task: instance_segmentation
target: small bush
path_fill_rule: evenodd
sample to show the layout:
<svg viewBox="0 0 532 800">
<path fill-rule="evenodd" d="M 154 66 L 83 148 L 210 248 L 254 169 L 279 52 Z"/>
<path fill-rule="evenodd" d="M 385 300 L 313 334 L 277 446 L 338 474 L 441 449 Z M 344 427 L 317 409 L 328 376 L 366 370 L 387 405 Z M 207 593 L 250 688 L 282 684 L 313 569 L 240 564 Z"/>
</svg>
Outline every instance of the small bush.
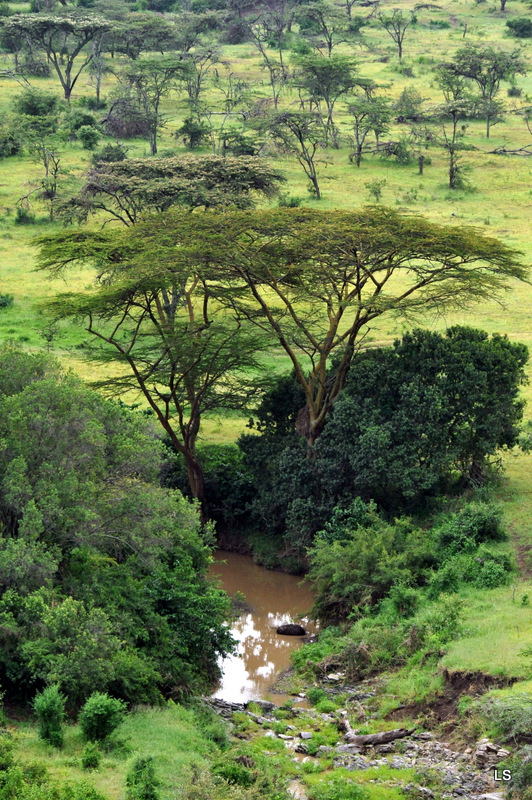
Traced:
<svg viewBox="0 0 532 800">
<path fill-rule="evenodd" d="M 79 721 L 85 739 L 89 741 L 103 741 L 109 737 L 121 722 L 126 712 L 125 703 L 121 700 L 111 697 L 106 693 L 94 692 L 88 699 L 80 712 Z"/>
<path fill-rule="evenodd" d="M 21 140 L 15 131 L 10 129 L 0 130 L 0 158 L 7 158 L 18 154 L 22 148 Z"/>
<path fill-rule="evenodd" d="M 25 207 L 17 206 L 15 219 L 14 222 L 15 225 L 32 225 L 36 223 L 36 216 L 28 211 Z"/>
<path fill-rule="evenodd" d="M 518 18 L 507 22 L 506 26 L 510 29 L 511 35 L 517 38 L 532 38 L 532 19 L 526 18 Z"/>
<path fill-rule="evenodd" d="M 157 789 L 161 782 L 156 778 L 153 759 L 150 755 L 146 757 L 138 757 L 133 764 L 126 777 L 126 800 L 158 800 L 159 796 Z"/>
<path fill-rule="evenodd" d="M 296 196 L 280 195 L 278 202 L 278 207 L 295 208 L 300 207 L 302 201 L 301 197 Z"/>
<path fill-rule="evenodd" d="M 98 144 L 100 140 L 100 134 L 95 128 L 89 125 L 82 125 L 77 132 L 77 136 L 81 142 L 84 149 L 93 150 Z"/>
<path fill-rule="evenodd" d="M 92 159 L 93 166 L 103 163 L 121 162 L 127 158 L 127 149 L 117 143 L 115 144 L 107 144 L 100 150 L 93 154 Z"/>
<path fill-rule="evenodd" d="M 531 800 L 532 796 L 532 747 L 525 747 L 513 756 L 513 757 L 508 763 L 503 765 L 511 770 L 511 780 L 507 786 L 508 793 L 508 797 L 518 800 Z"/>
<path fill-rule="evenodd" d="M 309 702 L 314 706 L 321 701 L 326 699 L 326 694 L 324 690 L 320 688 L 316 687 L 312 687 L 306 692 L 306 696 Z"/>
<path fill-rule="evenodd" d="M 7 308 L 13 305 L 14 299 L 13 295 L 7 294 L 1 294 L 0 292 L 0 309 L 5 308 Z"/>
<path fill-rule="evenodd" d="M 58 96 L 39 89 L 30 88 L 25 90 L 14 99 L 14 107 L 17 113 L 27 116 L 41 117 L 53 115 L 57 112 L 58 100 Z"/>
<path fill-rule="evenodd" d="M 520 738 L 529 736 L 532 729 L 532 695 L 525 693 L 516 693 L 500 697 L 486 696 L 478 702 L 478 708 L 488 724 L 492 726 L 493 733 L 505 741 L 510 741 L 518 742 Z"/>
<path fill-rule="evenodd" d="M 365 800 L 370 797 L 368 791 L 355 783 L 349 778 L 338 773 L 334 773 L 310 789 L 309 796 L 311 800 Z"/>
<path fill-rule="evenodd" d="M 510 97 L 521 97 L 523 92 L 522 88 L 517 86 L 510 86 L 507 91 L 507 95 Z"/>
<path fill-rule="evenodd" d="M 101 753 L 96 743 L 92 742 L 88 742 L 83 751 L 81 759 L 83 769 L 92 770 L 98 769 L 101 758 Z"/>
<path fill-rule="evenodd" d="M 324 699 L 319 701 L 316 705 L 316 710 L 320 713 L 333 713 L 336 709 L 336 705 L 333 700 L 328 699 Z"/>
<path fill-rule="evenodd" d="M 4 771 L 10 768 L 13 763 L 13 742 L 10 736 L 4 733 L 0 734 L 0 771 Z"/>
<path fill-rule="evenodd" d="M 214 765 L 213 773 L 222 778 L 229 784 L 244 787 L 249 787 L 255 783 L 256 779 L 256 775 L 251 769 L 235 760 L 225 760 Z"/>
<path fill-rule="evenodd" d="M 63 725 L 65 713 L 65 704 L 66 698 L 61 693 L 58 686 L 54 685 L 48 687 L 36 696 L 33 703 L 33 707 L 38 720 L 40 738 L 47 741 L 55 747 L 60 748 L 63 744 Z"/>
<path fill-rule="evenodd" d="M 182 138 L 186 147 L 192 150 L 198 147 L 208 140 L 210 135 L 210 127 L 208 123 L 193 117 L 187 117 L 180 128 L 176 130 L 174 136 Z"/>
</svg>

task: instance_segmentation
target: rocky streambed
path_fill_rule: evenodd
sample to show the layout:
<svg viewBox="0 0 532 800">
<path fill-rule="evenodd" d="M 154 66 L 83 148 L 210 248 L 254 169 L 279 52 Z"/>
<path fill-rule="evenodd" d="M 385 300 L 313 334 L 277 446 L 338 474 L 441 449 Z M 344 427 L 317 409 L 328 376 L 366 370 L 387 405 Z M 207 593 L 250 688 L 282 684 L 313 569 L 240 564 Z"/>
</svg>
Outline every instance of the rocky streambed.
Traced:
<svg viewBox="0 0 532 800">
<path fill-rule="evenodd" d="M 326 771 L 343 768 L 349 772 L 359 773 L 376 768 L 376 777 L 368 782 L 400 787 L 405 796 L 417 800 L 454 800 L 461 797 L 470 800 L 502 800 L 501 784 L 494 781 L 494 771 L 498 764 L 508 757 L 510 752 L 485 738 L 463 751 L 453 749 L 429 731 L 417 730 L 403 732 L 399 738 L 383 744 L 367 745 L 353 742 L 353 738 L 362 740 L 372 737 L 358 736 L 347 720 L 352 715 L 349 709 L 354 703 L 359 708 L 376 693 L 365 687 L 343 688 L 345 708 L 325 713 L 312 709 L 291 708 L 283 710 L 283 733 L 279 732 L 279 708 L 272 703 L 260 700 L 242 703 L 228 702 L 215 698 L 206 699 L 210 706 L 232 723 L 236 714 L 241 724 L 244 714 L 250 724 L 245 733 L 237 732 L 237 737 L 269 736 L 283 741 L 295 760 L 302 764 L 313 760 L 318 768 L 321 760 Z M 316 745 L 325 727 L 329 732 L 336 727 L 338 734 L 336 743 Z M 294 797 L 303 799 L 307 796 L 303 780 L 294 780 L 290 787 Z M 383 766 L 385 778 L 379 779 L 378 772 Z M 389 777 L 396 772 L 397 778 Z"/>
</svg>

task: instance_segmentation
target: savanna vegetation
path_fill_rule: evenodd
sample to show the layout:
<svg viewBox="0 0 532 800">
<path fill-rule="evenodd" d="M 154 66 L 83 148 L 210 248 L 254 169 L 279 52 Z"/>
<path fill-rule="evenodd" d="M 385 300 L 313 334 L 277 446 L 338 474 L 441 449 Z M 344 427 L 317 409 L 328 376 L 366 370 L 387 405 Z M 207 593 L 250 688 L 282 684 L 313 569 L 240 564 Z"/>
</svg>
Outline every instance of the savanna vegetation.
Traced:
<svg viewBox="0 0 532 800">
<path fill-rule="evenodd" d="M 512 797 L 526 799 L 532 790 L 530 759 L 530 486 L 532 440 L 530 416 L 530 215 L 532 136 L 532 7 L 528 0 L 445 0 L 438 4 L 373 0 L 36 0 L 0 4 L 0 248 L 0 685 L 7 714 L 0 729 L 0 800 L 284 799 L 295 769 L 281 741 L 235 723 L 231 737 L 224 723 L 195 700 L 217 678 L 220 658 L 232 652 L 230 599 L 206 575 L 218 535 L 267 566 L 306 575 L 316 593 L 312 613 L 323 629 L 317 642 L 299 649 L 294 660 L 298 678 L 325 713 L 335 708 L 316 686 L 326 670 L 338 669 L 352 682 L 380 675 L 386 684 L 372 708 L 376 730 L 400 707 L 427 707 L 445 692 L 444 673 L 480 673 L 516 684 L 460 703 L 464 738 L 485 734 L 512 745 Z M 337 770 L 323 780 L 308 771 L 307 791 L 313 800 L 405 797 L 401 788 L 388 789 Z M 275 733 L 285 732 L 290 709 L 279 709 Z M 313 744 L 333 744 L 334 732 L 325 726 Z"/>
</svg>

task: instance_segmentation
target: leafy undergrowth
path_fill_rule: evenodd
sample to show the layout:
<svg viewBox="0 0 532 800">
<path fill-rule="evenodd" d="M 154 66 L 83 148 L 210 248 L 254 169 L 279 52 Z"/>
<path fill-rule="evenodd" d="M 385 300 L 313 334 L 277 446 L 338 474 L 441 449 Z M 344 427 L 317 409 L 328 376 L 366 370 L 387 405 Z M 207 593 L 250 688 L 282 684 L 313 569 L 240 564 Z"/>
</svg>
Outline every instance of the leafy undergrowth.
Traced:
<svg viewBox="0 0 532 800">
<path fill-rule="evenodd" d="M 129 715 L 119 729 L 118 738 L 113 748 L 103 752 L 98 770 L 87 771 L 82 768 L 81 759 L 85 745 L 78 725 L 66 725 L 64 748 L 57 750 L 38 738 L 36 727 L 28 722 L 10 724 L 9 729 L 13 737 L 15 761 L 22 765 L 38 762 L 45 763 L 51 778 L 60 781 L 86 781 L 111 800 L 121 800 L 124 796 L 126 775 L 137 757 L 153 756 L 157 775 L 162 784 L 161 791 L 161 800 L 173 797 L 182 792 L 193 774 L 206 769 L 217 748 L 212 737 L 223 740 L 224 734 L 217 719 L 202 721 L 194 711 L 171 703 L 163 708 L 146 708 Z"/>
</svg>

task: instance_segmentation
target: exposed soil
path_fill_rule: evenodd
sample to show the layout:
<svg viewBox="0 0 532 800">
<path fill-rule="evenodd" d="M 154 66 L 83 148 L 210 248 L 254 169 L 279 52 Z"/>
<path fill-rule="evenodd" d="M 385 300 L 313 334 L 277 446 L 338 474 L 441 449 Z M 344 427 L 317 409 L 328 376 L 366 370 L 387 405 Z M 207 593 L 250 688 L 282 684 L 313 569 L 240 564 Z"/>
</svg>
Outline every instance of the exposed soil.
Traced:
<svg viewBox="0 0 532 800">
<path fill-rule="evenodd" d="M 491 689 L 510 686 L 518 679 L 491 675 L 480 672 L 463 672 L 459 671 L 450 673 L 447 669 L 443 671 L 445 686 L 442 695 L 429 702 L 413 703 L 395 710 L 388 715 L 389 719 L 397 720 L 420 717 L 434 725 L 444 724 L 448 728 L 452 728 L 457 720 L 459 700 L 462 696 L 479 697 Z"/>
</svg>

